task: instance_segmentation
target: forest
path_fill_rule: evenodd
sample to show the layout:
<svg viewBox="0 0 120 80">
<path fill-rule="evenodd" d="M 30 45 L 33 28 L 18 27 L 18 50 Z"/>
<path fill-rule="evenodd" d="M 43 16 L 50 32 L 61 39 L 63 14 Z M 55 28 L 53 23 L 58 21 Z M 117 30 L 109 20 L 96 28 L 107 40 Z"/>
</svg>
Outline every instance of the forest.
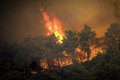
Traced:
<svg viewBox="0 0 120 80">
<path fill-rule="evenodd" d="M 73 31 L 74 30 L 69 30 L 65 31 L 65 36 L 62 41 L 62 43 L 58 43 L 58 38 L 56 38 L 54 34 L 48 36 L 44 36 L 32 37 L 30 36 L 26 37 L 22 43 L 12 42 L 7 42 L 0 46 L 0 76 L 1 74 L 0 80 L 120 80 L 120 24 L 116 23 L 115 23 L 110 25 L 110 26 L 105 33 L 106 34 L 102 37 L 98 37 L 95 31 L 92 30 L 90 26 L 84 24 L 84 28 L 79 32 Z"/>
</svg>

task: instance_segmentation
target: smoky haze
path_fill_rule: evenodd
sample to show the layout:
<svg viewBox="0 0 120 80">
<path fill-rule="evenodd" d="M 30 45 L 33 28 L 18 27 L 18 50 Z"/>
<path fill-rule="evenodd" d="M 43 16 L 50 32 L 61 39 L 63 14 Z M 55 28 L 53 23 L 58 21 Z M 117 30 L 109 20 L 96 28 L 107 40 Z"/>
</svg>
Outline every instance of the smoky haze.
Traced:
<svg viewBox="0 0 120 80">
<path fill-rule="evenodd" d="M 8 41 L 12 41 L 17 40 L 18 42 L 23 40 L 23 38 L 30 35 L 33 36 L 37 36 L 44 35 L 46 31 L 44 27 L 44 23 L 43 18 L 40 11 L 39 10 L 39 6 L 38 1 L 40 1 L 42 6 L 43 7 L 46 12 L 47 10 L 48 15 L 52 17 L 55 16 L 60 19 L 63 25 L 63 29 L 65 30 L 70 29 L 74 30 L 79 31 L 83 28 L 84 24 L 86 24 L 93 28 L 92 29 L 96 31 L 98 35 L 103 36 L 106 30 L 110 25 L 112 23 L 120 22 L 120 0 L 9 0 L 1 2 L 1 25 L 0 23 L 1 29 L 0 28 L 1 35 L 0 33 L 1 38 L 1 42 Z"/>
</svg>

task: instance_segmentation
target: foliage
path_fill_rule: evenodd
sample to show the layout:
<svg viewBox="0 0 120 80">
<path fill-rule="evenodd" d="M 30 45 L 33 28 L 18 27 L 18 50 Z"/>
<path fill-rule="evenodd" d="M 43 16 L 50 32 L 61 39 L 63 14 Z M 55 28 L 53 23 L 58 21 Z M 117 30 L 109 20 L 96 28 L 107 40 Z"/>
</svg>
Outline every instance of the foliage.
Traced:
<svg viewBox="0 0 120 80">
<path fill-rule="evenodd" d="M 84 29 L 80 32 L 73 31 L 69 30 L 65 32 L 65 37 L 62 44 L 57 43 L 57 38 L 56 40 L 55 35 L 48 36 L 32 37 L 28 37 L 20 44 L 14 43 L 16 42 L 10 43 L 6 43 L 2 46 L 0 48 L 0 76 L 1 74 L 0 80 L 120 80 L 120 24 L 112 24 L 105 34 L 105 36 L 100 38 L 96 37 L 96 33 L 94 31 L 93 32 L 89 26 L 85 25 Z M 90 47 L 93 46 L 98 47 L 103 46 L 104 50 L 105 50 L 103 54 L 98 53 L 96 57 L 91 60 L 89 60 L 85 62 L 78 63 L 75 59 L 76 55 L 75 49 L 79 46 L 85 53 L 86 51 L 88 55 L 88 59 L 91 54 L 90 51 L 91 53 Z M 58 66 L 58 67 L 53 66 L 54 62 L 52 61 L 55 59 L 59 61 L 60 58 L 70 58 L 72 57 L 73 61 L 74 64 L 62 67 Z M 40 60 L 42 59 L 46 59 L 49 64 L 49 68 L 48 70 L 44 70 L 41 66 L 41 64 Z M 63 53 L 65 50 L 71 57 L 66 57 Z"/>
</svg>

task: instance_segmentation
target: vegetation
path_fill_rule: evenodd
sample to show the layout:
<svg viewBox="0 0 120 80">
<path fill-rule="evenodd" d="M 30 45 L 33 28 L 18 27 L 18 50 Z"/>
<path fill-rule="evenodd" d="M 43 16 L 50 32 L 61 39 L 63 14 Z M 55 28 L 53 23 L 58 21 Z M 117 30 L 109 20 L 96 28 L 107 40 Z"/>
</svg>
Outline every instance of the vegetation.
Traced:
<svg viewBox="0 0 120 80">
<path fill-rule="evenodd" d="M 110 26 L 107 30 L 104 37 L 97 37 L 96 34 L 89 26 L 85 25 L 84 29 L 79 32 L 69 30 L 65 32 L 65 37 L 62 44 L 57 43 L 57 40 L 54 34 L 50 36 L 30 37 L 25 38 L 23 42 L 21 44 L 17 44 L 16 42 L 9 43 L 5 43 L 4 45 L 0 47 L 0 76 L 1 74 L 0 80 L 69 80 L 116 80 L 120 80 L 120 24 L 116 23 Z M 95 52 L 97 48 L 101 48 L 103 52 L 102 53 L 98 51 L 96 57 L 94 56 L 91 60 L 91 55 L 93 55 L 91 47 L 93 47 L 94 45 L 94 48 Z M 82 50 L 77 52 L 76 52 L 76 49 Z M 87 59 L 84 61 L 82 60 Z M 64 62 L 65 64 L 61 63 Z M 67 64 L 69 65 L 64 65 Z"/>
</svg>

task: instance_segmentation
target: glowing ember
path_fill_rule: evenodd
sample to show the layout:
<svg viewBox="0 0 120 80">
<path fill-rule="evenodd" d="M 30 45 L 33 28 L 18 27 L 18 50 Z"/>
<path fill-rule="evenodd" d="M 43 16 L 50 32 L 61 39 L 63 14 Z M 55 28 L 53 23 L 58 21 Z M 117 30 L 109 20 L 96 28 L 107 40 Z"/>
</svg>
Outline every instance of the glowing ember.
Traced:
<svg viewBox="0 0 120 80">
<path fill-rule="evenodd" d="M 58 40 L 58 44 L 59 42 L 61 44 L 63 41 L 64 31 L 63 31 L 61 22 L 56 18 L 53 18 L 51 21 L 50 19 L 46 12 L 43 11 L 41 7 L 40 6 L 40 11 L 41 11 L 45 21 L 45 25 L 48 31 L 47 35 L 52 35 L 53 33 Z"/>
<path fill-rule="evenodd" d="M 60 66 L 62 66 L 60 67 L 69 65 L 73 64 L 72 59 L 65 58 L 61 58 L 60 61 Z"/>
<path fill-rule="evenodd" d="M 41 61 L 40 59 L 40 64 L 43 69 L 49 69 L 49 67 L 46 59 L 42 59 Z"/>
<path fill-rule="evenodd" d="M 37 72 L 33 70 L 32 69 L 31 74 L 33 74 L 33 75 L 37 73 Z"/>
</svg>

